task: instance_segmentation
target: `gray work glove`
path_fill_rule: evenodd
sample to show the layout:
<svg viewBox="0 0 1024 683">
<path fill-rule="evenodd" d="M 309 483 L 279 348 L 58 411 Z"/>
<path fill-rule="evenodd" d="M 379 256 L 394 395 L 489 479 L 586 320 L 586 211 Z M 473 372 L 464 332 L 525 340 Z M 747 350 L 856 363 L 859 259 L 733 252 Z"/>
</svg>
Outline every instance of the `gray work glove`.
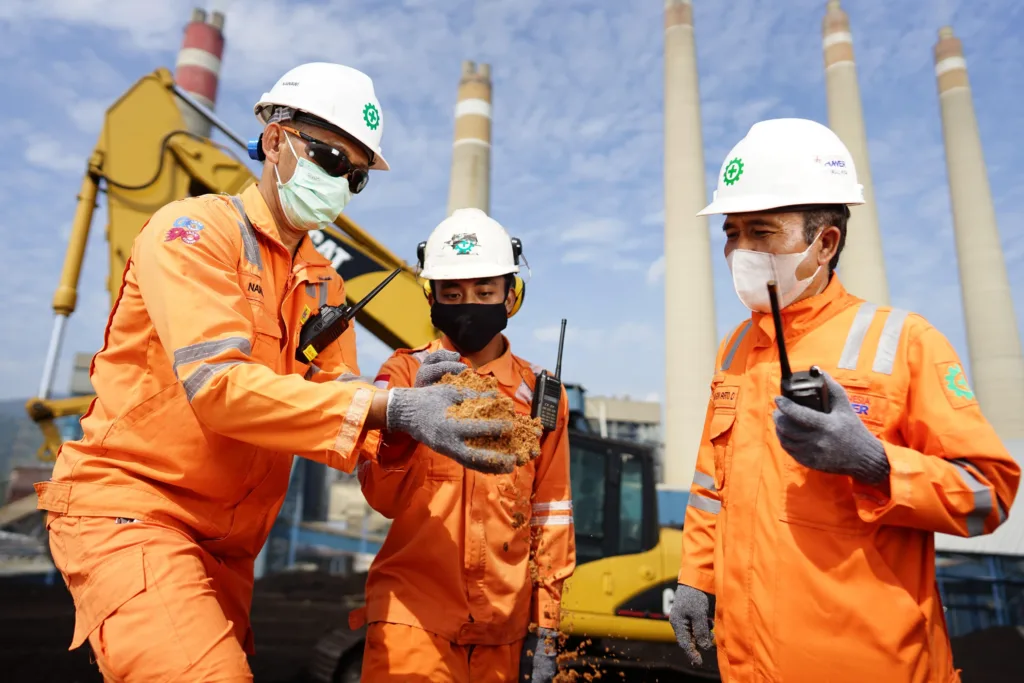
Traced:
<svg viewBox="0 0 1024 683">
<path fill-rule="evenodd" d="M 524 650 L 520 666 L 521 680 L 526 680 L 529 673 L 531 683 L 551 683 L 557 672 L 556 646 L 559 636 L 558 632 L 552 629 L 538 628 L 537 633 L 528 635 L 524 645 Z"/>
<path fill-rule="evenodd" d="M 704 592 L 683 584 L 678 584 L 669 617 L 670 622 L 679 645 L 686 653 L 691 664 L 696 667 L 701 666 L 703 660 L 698 648 L 706 650 L 712 646 L 713 639 L 709 626 L 709 600 Z"/>
<path fill-rule="evenodd" d="M 465 370 L 469 367 L 461 362 L 459 353 L 442 348 L 427 355 L 422 362 L 414 380 L 413 387 L 423 387 L 437 383 L 446 373 L 456 375 Z"/>
<path fill-rule="evenodd" d="M 451 458 L 466 468 L 486 473 L 511 473 L 516 465 L 515 456 L 494 451 L 470 447 L 465 442 L 466 438 L 498 436 L 514 426 L 509 422 L 492 420 L 461 420 L 448 417 L 447 412 L 448 408 L 469 399 L 488 395 L 449 385 L 435 385 L 418 388 L 391 388 L 387 409 L 387 430 L 407 433 L 415 440 L 438 453 Z"/>
<path fill-rule="evenodd" d="M 823 472 L 851 476 L 867 484 L 877 484 L 888 478 L 890 467 L 882 442 L 870 433 L 853 409 L 844 388 L 830 376 L 823 372 L 830 396 L 830 413 L 822 413 L 798 404 L 782 396 L 776 398 L 777 409 L 773 414 L 777 435 L 782 446 L 793 458 L 806 467 Z"/>
</svg>

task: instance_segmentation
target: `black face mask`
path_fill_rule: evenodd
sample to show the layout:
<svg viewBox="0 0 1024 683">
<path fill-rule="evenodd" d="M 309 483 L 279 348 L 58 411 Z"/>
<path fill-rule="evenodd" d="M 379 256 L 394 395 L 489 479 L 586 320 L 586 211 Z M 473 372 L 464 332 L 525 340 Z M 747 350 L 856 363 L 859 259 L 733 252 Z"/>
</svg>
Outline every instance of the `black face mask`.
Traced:
<svg viewBox="0 0 1024 683">
<path fill-rule="evenodd" d="M 444 304 L 436 302 L 431 306 L 431 320 L 433 325 L 447 335 L 460 352 L 467 353 L 477 353 L 507 326 L 508 316 L 504 303 L 488 304 Z"/>
</svg>

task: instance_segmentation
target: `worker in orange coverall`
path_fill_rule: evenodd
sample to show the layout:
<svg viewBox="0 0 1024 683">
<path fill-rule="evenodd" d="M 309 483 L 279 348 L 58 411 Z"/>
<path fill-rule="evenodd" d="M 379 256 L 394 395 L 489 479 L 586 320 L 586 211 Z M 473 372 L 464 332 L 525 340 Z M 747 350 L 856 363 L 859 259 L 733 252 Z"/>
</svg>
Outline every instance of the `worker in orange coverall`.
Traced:
<svg viewBox="0 0 1024 683">
<path fill-rule="evenodd" d="M 567 399 L 563 388 L 556 428 L 542 435 L 539 456 L 509 474 L 489 475 L 470 471 L 409 436 L 387 434 L 377 460 L 362 458 L 357 471 L 368 504 L 394 522 L 368 573 L 365 606 L 349 618 L 353 629 L 368 623 L 362 668 L 363 683 L 422 681 L 489 683 L 524 681 L 550 683 L 555 673 L 562 584 L 575 569 L 575 545 L 570 484 Z M 433 323 L 443 334 L 440 339 L 416 350 L 399 350 L 383 365 L 376 380 L 379 386 L 405 387 L 438 381 L 446 373 L 474 372 L 493 377 L 519 413 L 529 416 L 536 377 L 541 370 L 513 354 L 502 331 L 522 302 L 523 281 L 517 276 L 521 245 L 483 211 L 459 209 L 437 227 L 420 249 L 421 274 L 427 281 Z"/>
<path fill-rule="evenodd" d="M 63 445 L 50 480 L 36 485 L 40 508 L 46 510 L 53 559 L 76 602 L 76 620 L 71 650 L 88 639 L 100 670 L 107 681 L 252 681 L 245 654 L 254 652 L 249 616 L 256 559 L 284 500 L 294 454 L 352 472 L 359 456 L 374 461 L 383 428 L 408 434 L 467 467 L 512 469 L 514 459 L 488 466 L 496 454 L 469 449 L 466 436 L 499 433 L 508 423 L 448 420 L 445 411 L 468 395 L 443 386 L 385 391 L 358 377 L 352 328 L 308 363 L 295 360 L 299 329 L 322 305 L 344 303 L 344 283 L 305 235 L 332 222 L 367 181 L 369 169 L 387 170 L 380 148 L 382 119 L 369 77 L 342 65 L 313 63 L 290 70 L 254 108 L 264 127 L 260 148 L 266 160 L 261 180 L 236 197 L 205 195 L 174 202 L 157 211 L 135 239 L 120 291 L 89 376 L 98 395 L 82 419 L 83 439 Z"/>
<path fill-rule="evenodd" d="M 725 158 L 714 200 L 699 215 L 725 214 L 726 254 L 737 294 L 753 315 L 725 338 L 718 352 L 705 424 L 684 524 L 682 564 L 670 617 L 679 642 L 698 665 L 701 650 L 716 642 L 723 681 L 942 683 L 958 681 L 935 577 L 935 532 L 967 537 L 990 533 L 1005 521 L 1018 489 L 1020 469 L 981 412 L 957 354 L 944 336 L 919 315 L 865 301 L 846 292 L 835 272 L 846 236 L 848 205 L 864 204 L 851 156 L 838 137 L 823 125 L 800 118 L 758 122 Z M 780 396 L 781 372 L 766 282 L 776 280 L 786 346 L 793 370 L 820 367 L 828 390 L 830 410 L 822 412 Z M 714 636 L 709 631 L 708 596 L 715 595 Z"/>
</svg>

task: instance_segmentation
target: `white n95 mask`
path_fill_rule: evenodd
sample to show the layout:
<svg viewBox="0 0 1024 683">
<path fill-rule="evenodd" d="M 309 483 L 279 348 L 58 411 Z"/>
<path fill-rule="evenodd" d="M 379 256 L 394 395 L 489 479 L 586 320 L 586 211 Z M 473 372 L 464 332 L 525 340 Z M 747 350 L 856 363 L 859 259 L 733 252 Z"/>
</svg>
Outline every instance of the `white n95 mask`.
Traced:
<svg viewBox="0 0 1024 683">
<path fill-rule="evenodd" d="M 797 279 L 796 270 L 806 258 L 819 238 L 815 237 L 811 244 L 801 253 L 778 254 L 740 249 L 734 249 L 727 258 L 736 292 L 740 301 L 752 311 L 765 313 L 770 312 L 771 308 L 767 285 L 770 280 L 776 281 L 780 309 L 785 308 L 796 300 L 806 289 L 823 266 L 818 267 L 811 276 L 804 279 Z"/>
<path fill-rule="evenodd" d="M 277 187 L 283 211 L 288 219 L 297 230 L 323 230 L 339 216 L 347 205 L 352 195 L 347 177 L 331 177 L 320 166 L 297 154 L 292 144 L 290 135 L 286 134 L 286 139 L 296 161 L 295 171 L 287 183 L 282 183 L 276 165 L 274 169 L 277 176 Z"/>
</svg>

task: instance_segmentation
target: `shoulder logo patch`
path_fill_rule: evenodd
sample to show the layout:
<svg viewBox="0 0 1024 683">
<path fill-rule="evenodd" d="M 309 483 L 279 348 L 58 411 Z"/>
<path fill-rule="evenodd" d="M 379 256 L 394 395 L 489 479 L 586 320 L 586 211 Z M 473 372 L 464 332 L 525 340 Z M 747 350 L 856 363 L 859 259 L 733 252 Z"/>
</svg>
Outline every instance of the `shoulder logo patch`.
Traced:
<svg viewBox="0 0 1024 683">
<path fill-rule="evenodd" d="M 202 223 L 186 216 L 182 216 L 175 220 L 171 228 L 166 235 L 165 241 L 168 242 L 180 239 L 183 243 L 191 245 L 197 243 L 200 239 L 200 233 L 204 228 Z"/>
<path fill-rule="evenodd" d="M 968 382 L 965 372 L 959 362 L 946 362 L 935 365 L 938 373 L 940 382 L 949 401 L 954 408 L 959 408 L 976 404 L 976 397 Z"/>
</svg>

